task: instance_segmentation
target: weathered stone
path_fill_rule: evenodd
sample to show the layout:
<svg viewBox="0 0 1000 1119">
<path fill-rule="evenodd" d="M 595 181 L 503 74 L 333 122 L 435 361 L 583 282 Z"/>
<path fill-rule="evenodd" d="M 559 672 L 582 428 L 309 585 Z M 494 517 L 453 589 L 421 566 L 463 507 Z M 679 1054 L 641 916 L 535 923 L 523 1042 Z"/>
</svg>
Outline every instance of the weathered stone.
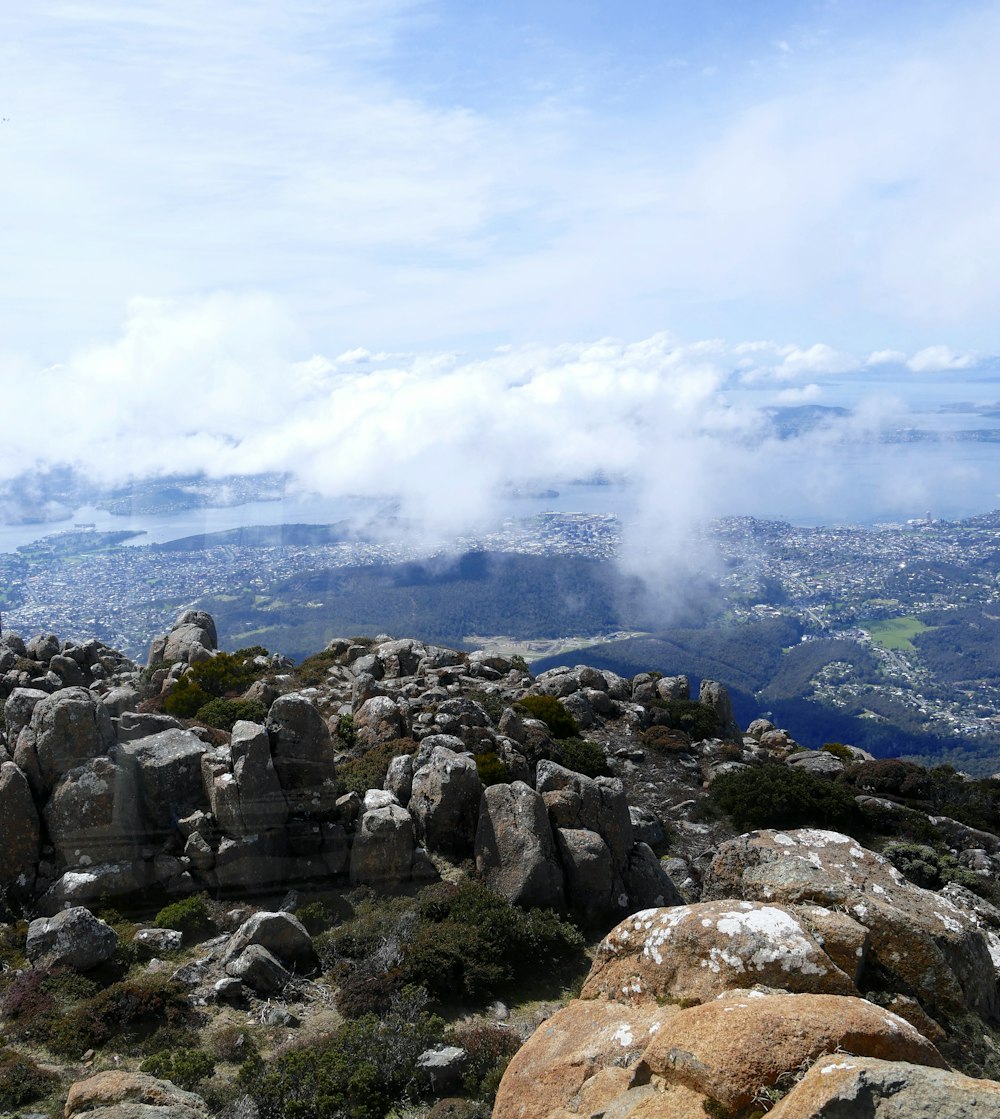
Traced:
<svg viewBox="0 0 1000 1119">
<path fill-rule="evenodd" d="M 459 754 L 443 747 L 435 747 L 428 763 L 413 774 L 408 807 L 414 822 L 416 838 L 430 850 L 460 859 L 473 853 L 482 787 L 474 759 L 466 754 Z"/>
<path fill-rule="evenodd" d="M 294 795 L 289 799 L 295 806 L 322 811 L 332 807 L 335 797 L 334 742 L 320 713 L 307 697 L 296 692 L 277 697 L 269 710 L 266 725 L 270 740 L 274 767 L 283 790 Z"/>
<path fill-rule="evenodd" d="M 620 899 L 613 897 L 614 874 L 611 853 L 601 836 L 589 830 L 557 828 L 555 832 L 556 846 L 565 876 L 567 904 L 586 920 L 601 919 L 616 908 L 624 909 L 628 903 L 618 904 Z"/>
<path fill-rule="evenodd" d="M 111 689 L 101 697 L 100 701 L 108 710 L 112 718 L 120 718 L 123 713 L 134 711 L 141 698 L 137 689 L 130 685 L 120 685 Z"/>
<path fill-rule="evenodd" d="M 268 832 L 237 838 L 223 837 L 216 852 L 213 872 L 218 888 L 227 893 L 246 893 L 249 883 L 255 890 L 266 891 L 286 888 L 293 869 L 292 858 L 284 832 Z"/>
<path fill-rule="evenodd" d="M 828 751 L 804 751 L 790 756 L 787 760 L 788 764 L 818 776 L 834 778 L 842 772 L 845 767 L 843 762 Z"/>
<path fill-rule="evenodd" d="M 438 1045 L 421 1054 L 417 1059 L 415 1069 L 418 1080 L 432 1093 L 439 1096 L 457 1090 L 461 1087 L 462 1077 L 469 1063 L 469 1053 L 459 1046 Z"/>
<path fill-rule="evenodd" d="M 58 637 L 54 634 L 38 634 L 28 640 L 25 653 L 28 658 L 46 665 L 52 658 L 60 653 L 61 647 Z"/>
<path fill-rule="evenodd" d="M 427 654 L 427 648 L 418 641 L 410 639 L 384 641 L 378 644 L 374 650 L 383 666 L 385 678 L 394 679 L 415 674 L 421 661 Z"/>
<path fill-rule="evenodd" d="M 601 942 L 581 997 L 601 997 L 620 1002 L 644 1002 L 675 998 L 705 1002 L 726 990 L 758 984 L 792 991 L 834 994 L 857 994 L 854 983 L 832 960 L 799 917 L 786 907 L 746 902 L 720 901 L 641 911 L 626 919 Z"/>
<path fill-rule="evenodd" d="M 180 720 L 168 715 L 149 712 L 138 712 L 124 711 L 119 718 L 117 733 L 118 742 L 129 742 L 148 737 L 166 730 L 177 729 L 184 729 L 184 725 Z"/>
<path fill-rule="evenodd" d="M 130 860 L 138 856 L 143 827 L 140 819 L 135 770 L 106 757 L 96 757 L 71 770 L 59 779 L 44 809 L 43 814 L 50 839 L 61 861 L 68 867 L 87 867 L 94 864 Z"/>
<path fill-rule="evenodd" d="M 852 1054 L 947 1068 L 936 1048 L 905 1020 L 861 998 L 826 994 L 767 994 L 735 991 L 667 1018 L 651 1039 L 635 1072 L 635 1084 L 649 1083 L 654 1076 L 668 1082 L 680 1082 L 719 1101 L 722 1106 L 735 1111 L 747 1107 L 760 1089 L 770 1087 L 785 1073 L 840 1048 Z"/>
<path fill-rule="evenodd" d="M 690 681 L 688 676 L 684 675 L 663 677 L 655 682 L 655 688 L 658 698 L 667 701 L 690 701 Z"/>
<path fill-rule="evenodd" d="M 768 1114 L 771 1119 L 834 1119 L 851 1116 L 868 1119 L 925 1119 L 1000 1119 L 1000 1083 L 989 1080 L 972 1079 L 957 1072 L 897 1061 L 885 1061 L 870 1057 L 836 1054 L 819 1059 L 799 1082 Z"/>
<path fill-rule="evenodd" d="M 722 845 L 705 876 L 703 898 L 738 897 L 789 904 L 813 902 L 828 908 L 839 907 L 868 929 L 871 947 L 883 969 L 899 976 L 902 989 L 915 991 L 930 1013 L 972 1010 L 991 1020 L 1000 1012 L 995 973 L 985 936 L 968 914 L 947 897 L 910 885 L 886 859 L 861 847 L 854 839 L 838 833 L 811 829 L 784 832 L 766 831 L 749 833 Z"/>
<path fill-rule="evenodd" d="M 239 720 L 233 727 L 230 745 L 206 754 L 202 760 L 202 776 L 208 798 L 221 831 L 229 835 L 239 837 L 283 827 L 288 820 L 288 806 L 272 760 L 269 738 L 263 725 Z"/>
<path fill-rule="evenodd" d="M 201 760 L 207 745 L 191 731 L 171 729 L 135 741 L 118 744 L 115 756 L 124 768 L 131 771 L 132 779 L 139 794 L 141 816 L 145 837 L 150 841 L 161 841 L 172 833 L 178 819 L 208 805 L 201 774 Z"/>
<path fill-rule="evenodd" d="M 65 1119 L 77 1119 L 84 1116 L 88 1119 L 205 1119 L 210 1110 L 200 1096 L 177 1087 L 170 1081 L 159 1080 L 144 1073 L 117 1071 L 99 1073 L 70 1087 L 64 1110 Z"/>
<path fill-rule="evenodd" d="M 35 706 L 41 701 L 46 699 L 49 693 L 38 689 L 19 687 L 12 690 L 3 707 L 4 720 L 7 739 L 11 746 L 15 745 L 21 730 L 29 724 Z"/>
<path fill-rule="evenodd" d="M 384 783 L 384 789 L 392 794 L 400 805 L 407 807 L 411 794 L 414 769 L 414 756 L 406 754 L 395 757 L 390 762 Z"/>
<path fill-rule="evenodd" d="M 222 959 L 223 966 L 241 954 L 251 944 L 261 945 L 282 961 L 299 969 L 311 969 L 317 962 L 310 936 L 298 918 L 288 912 L 278 911 L 274 912 L 258 912 L 246 920 L 228 941 Z"/>
<path fill-rule="evenodd" d="M 33 790 L 37 796 L 45 796 L 60 776 L 90 758 L 106 754 L 114 744 L 114 730 L 107 710 L 86 688 L 75 687 L 64 689 L 46 697 L 34 706 L 29 726 L 20 732 L 14 759 L 19 765 L 25 752 L 31 756 L 22 767 L 31 781 L 33 772 L 37 774 L 41 787 Z"/>
<path fill-rule="evenodd" d="M 410 879 L 414 848 L 414 830 L 410 813 L 398 806 L 390 806 L 365 812 L 360 820 L 352 848 L 350 866 L 350 879 L 352 883 L 392 885 L 405 882 Z"/>
<path fill-rule="evenodd" d="M 405 717 L 396 701 L 385 695 L 373 697 L 365 701 L 354 715 L 354 728 L 356 741 L 365 748 L 369 749 L 381 743 L 408 736 L 409 730 Z"/>
<path fill-rule="evenodd" d="M 37 918 L 29 924 L 25 952 L 31 963 L 43 962 L 49 966 L 68 966 L 80 971 L 91 969 L 111 958 L 118 946 L 118 936 L 111 927 L 83 907 L 73 907 L 48 918 Z"/>
<path fill-rule="evenodd" d="M 257 992 L 264 995 L 279 994 L 292 980 L 292 974 L 272 953 L 259 944 L 250 944 L 238 956 L 230 960 L 226 965 L 226 974 L 238 979 Z"/>
<path fill-rule="evenodd" d="M 678 1012 L 676 1007 L 624 1006 L 598 1001 L 574 1000 L 543 1023 L 515 1054 L 503 1076 L 494 1105 L 493 1119 L 566 1119 L 571 1114 L 589 1116 L 601 1114 L 626 1091 L 650 1037 L 670 1015 Z M 660 1111 L 662 1119 L 687 1119 L 685 1112 Z"/>
<path fill-rule="evenodd" d="M 477 870 L 489 886 L 514 903 L 524 907 L 532 906 L 561 908 L 565 899 L 563 875 L 557 859 L 554 840 L 542 796 L 523 782 L 489 786 L 483 791 L 476 837 L 475 852 Z"/>
<path fill-rule="evenodd" d="M 712 709 L 718 717 L 722 737 L 739 740 L 741 736 L 740 730 L 734 719 L 732 704 L 727 689 L 719 682 L 702 679 L 699 691 L 699 703 Z"/>
<path fill-rule="evenodd" d="M 2 836 L 0 840 L 0 887 L 23 894 L 30 890 L 35 878 L 35 869 L 40 855 L 40 823 L 28 782 L 23 772 L 13 762 L 5 761 L 0 766 L 0 820 L 2 824 Z"/>
<path fill-rule="evenodd" d="M 146 928 L 137 930 L 132 942 L 145 956 L 154 956 L 180 950 L 183 942 L 183 933 L 178 930 L 155 928 Z"/>
<path fill-rule="evenodd" d="M 52 915 L 67 907 L 102 903 L 108 899 L 137 895 L 151 884 L 150 865 L 142 860 L 137 859 L 124 862 L 98 864 L 90 867 L 68 870 L 60 876 L 38 901 L 36 905 L 37 911 L 43 914 Z"/>
<path fill-rule="evenodd" d="M 58 653 L 50 659 L 49 666 L 50 670 L 56 674 L 64 686 L 87 686 L 87 675 L 73 658 Z"/>
<path fill-rule="evenodd" d="M 635 843 L 630 853 L 623 877 L 627 899 L 627 905 L 629 909 L 682 905 L 685 900 L 651 848 L 646 843 Z"/>
</svg>

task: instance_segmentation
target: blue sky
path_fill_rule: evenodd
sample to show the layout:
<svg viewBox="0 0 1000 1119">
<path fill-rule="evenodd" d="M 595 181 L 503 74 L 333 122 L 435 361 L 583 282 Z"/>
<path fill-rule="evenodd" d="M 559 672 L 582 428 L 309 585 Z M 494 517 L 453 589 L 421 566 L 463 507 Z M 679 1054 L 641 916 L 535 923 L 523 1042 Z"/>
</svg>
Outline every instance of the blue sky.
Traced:
<svg viewBox="0 0 1000 1119">
<path fill-rule="evenodd" d="M 0 474 L 40 459 L 40 441 L 79 461 L 113 444 L 123 464 L 154 445 L 159 465 L 281 467 L 301 444 L 302 426 L 273 427 L 275 413 L 300 405 L 303 426 L 354 377 L 372 393 L 369 447 L 383 437 L 371 417 L 389 413 L 401 380 L 438 394 L 461 368 L 473 394 L 491 382 L 498 416 L 525 383 L 565 386 L 548 398 L 556 432 L 573 420 L 573 386 L 600 402 L 605 383 L 640 385 L 651 367 L 664 382 L 698 386 L 678 407 L 709 416 L 705 387 L 731 427 L 742 414 L 724 394 L 734 380 L 774 402 L 836 402 L 836 377 L 873 384 L 867 415 L 899 416 L 913 378 L 928 373 L 960 382 L 1000 354 L 1000 4 L 951 0 L 892 2 L 513 0 L 502 4 L 432 0 L 39 0 L 0 14 L 0 359 L 9 429 Z M 474 427 L 467 444 L 435 443 L 443 467 L 484 446 L 516 464 L 525 448 Z M 141 417 L 155 415 L 164 433 L 134 446 L 129 440 Z M 579 456 L 569 450 L 537 466 L 574 470 Z M 325 459 L 313 482 L 354 471 Z M 282 406 L 265 383 L 295 390 Z M 630 383 L 620 355 L 642 368 Z M 386 429 L 407 435 L 406 420 L 389 419 Z M 180 410 L 164 387 L 199 412 Z"/>
</svg>

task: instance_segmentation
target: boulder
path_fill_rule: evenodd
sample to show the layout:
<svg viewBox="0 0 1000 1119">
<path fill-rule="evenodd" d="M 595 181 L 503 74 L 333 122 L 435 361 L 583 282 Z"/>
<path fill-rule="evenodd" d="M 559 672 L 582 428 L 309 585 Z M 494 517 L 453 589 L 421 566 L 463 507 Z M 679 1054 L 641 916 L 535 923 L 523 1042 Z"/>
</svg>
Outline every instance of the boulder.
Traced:
<svg viewBox="0 0 1000 1119">
<path fill-rule="evenodd" d="M 33 708 L 29 725 L 20 731 L 14 758 L 27 775 L 37 797 L 45 797 L 60 776 L 89 759 L 109 752 L 115 741 L 113 726 L 107 710 L 90 691 L 81 687 L 72 687 L 53 693 L 37 703 Z"/>
<path fill-rule="evenodd" d="M 207 796 L 220 830 L 231 836 L 242 837 L 285 826 L 289 813 L 286 797 L 282 790 L 272 758 L 268 734 L 262 725 L 240 720 L 233 726 L 230 745 L 205 754 L 202 760 L 202 776 Z"/>
<path fill-rule="evenodd" d="M 420 1054 L 417 1059 L 415 1068 L 416 1078 L 433 1094 L 439 1096 L 461 1089 L 463 1075 L 469 1064 L 469 1053 L 460 1046 L 438 1045 Z"/>
<path fill-rule="evenodd" d="M 633 845 L 623 876 L 625 889 L 628 899 L 628 908 L 643 909 L 684 904 L 685 900 L 653 851 L 647 844 L 638 842 Z"/>
<path fill-rule="evenodd" d="M 410 880 L 415 845 L 413 824 L 409 813 L 400 806 L 391 805 L 386 807 L 364 812 L 355 834 L 350 863 L 350 880 L 353 884 L 390 885 L 403 883 Z"/>
<path fill-rule="evenodd" d="M 229 961 L 225 966 L 226 973 L 231 977 L 239 979 L 246 985 L 258 993 L 266 996 L 280 993 L 292 980 L 293 976 L 273 954 L 259 944 L 250 944 L 237 956 Z"/>
<path fill-rule="evenodd" d="M 64 686 L 86 686 L 88 682 L 87 675 L 76 661 L 71 657 L 60 654 L 51 657 L 48 668 L 57 675 Z"/>
<path fill-rule="evenodd" d="M 1000 1083 L 990 1080 L 972 1079 L 957 1072 L 904 1062 L 836 1054 L 817 1060 L 799 1083 L 768 1113 L 770 1119 L 836 1119 L 840 1116 L 856 1116 L 868 1119 L 924 1119 L 1000 1119 Z"/>
<path fill-rule="evenodd" d="M 883 970 L 896 975 L 903 993 L 914 993 L 931 1014 L 971 1011 L 993 1020 L 1000 1009 L 996 978 L 986 938 L 971 916 L 949 898 L 910 884 L 886 859 L 861 847 L 855 840 L 839 833 L 807 828 L 786 832 L 760 830 L 722 844 L 704 879 L 703 900 L 736 897 L 782 904 L 812 903 L 844 911 L 868 930 L 870 947 Z"/>
<path fill-rule="evenodd" d="M 787 907 L 747 902 L 718 901 L 641 911 L 619 924 L 600 944 L 582 992 L 583 999 L 603 997 L 616 1002 L 637 1003 L 669 999 L 708 1001 L 725 990 L 758 984 L 798 992 L 857 994 L 853 980 L 837 966 L 801 919 Z"/>
<path fill-rule="evenodd" d="M 165 730 L 176 729 L 184 729 L 184 725 L 180 720 L 168 715 L 149 712 L 137 712 L 125 711 L 120 715 L 118 723 L 117 736 L 119 742 L 128 742 L 151 736 Z"/>
<path fill-rule="evenodd" d="M 740 740 L 741 736 L 739 727 L 734 718 L 731 700 L 727 690 L 720 682 L 702 679 L 699 691 L 699 703 L 709 707 L 715 712 L 719 720 L 720 732 L 724 738 Z"/>
<path fill-rule="evenodd" d="M 172 1082 L 157 1079 L 147 1074 L 115 1070 L 99 1073 L 70 1087 L 64 1109 L 64 1119 L 187 1119 L 205 1119 L 211 1113 L 200 1096 L 176 1087 Z"/>
<path fill-rule="evenodd" d="M 49 888 L 36 904 L 37 911 L 43 914 L 55 914 L 67 907 L 104 903 L 109 899 L 139 894 L 151 884 L 151 864 L 139 859 L 123 862 L 98 864 L 90 867 L 67 870 Z"/>
<path fill-rule="evenodd" d="M 844 763 L 838 758 L 828 751 L 803 751 L 792 755 L 787 760 L 787 764 L 791 765 L 818 776 L 834 778 L 840 774 L 845 768 Z"/>
<path fill-rule="evenodd" d="M 524 782 L 518 781 L 511 784 L 497 784 L 483 790 L 475 846 L 476 868 L 487 884 L 515 904 L 525 907 L 562 907 L 565 900 L 563 874 L 557 859 L 554 840 L 542 796 Z"/>
<path fill-rule="evenodd" d="M 40 852 L 40 823 L 28 781 L 23 772 L 13 762 L 5 761 L 0 766 L 0 818 L 3 822 L 3 835 L 0 844 L 0 890 L 10 889 L 17 893 L 25 894 L 33 885 Z"/>
<path fill-rule="evenodd" d="M 385 678 L 392 679 L 414 675 L 423 659 L 427 656 L 427 649 L 421 642 L 411 639 L 382 641 L 374 650 L 382 664 Z"/>
<path fill-rule="evenodd" d="M 611 853 L 603 839 L 595 832 L 584 829 L 555 828 L 556 846 L 565 876 L 567 904 L 587 921 L 600 920 L 616 908 L 626 909 L 627 897 L 613 898 L 614 872 Z"/>
<path fill-rule="evenodd" d="M 475 761 L 472 757 L 439 746 L 434 748 L 429 761 L 413 774 L 408 808 L 413 819 L 417 840 L 433 852 L 439 852 L 455 859 L 461 859 L 473 854 L 482 788 Z"/>
<path fill-rule="evenodd" d="M 626 865 L 634 840 L 631 818 L 623 784 L 619 778 L 590 778 L 546 759 L 538 763 L 536 774 L 536 789 L 543 794 L 554 827 L 590 830 L 600 835 L 608 847 L 616 873 L 620 875 Z"/>
<path fill-rule="evenodd" d="M 569 1113 L 583 1117 L 604 1114 L 613 1101 L 625 1093 L 644 1049 L 664 1019 L 678 1012 L 677 1007 L 625 1006 L 598 1001 L 576 1000 L 560 1009 L 538 1028 L 513 1057 L 502 1078 L 493 1111 L 493 1119 L 568 1119 Z M 659 1115 L 686 1117 L 683 1112 L 663 1111 Z"/>
<path fill-rule="evenodd" d="M 245 921 L 228 941 L 222 959 L 223 966 L 241 954 L 249 945 L 256 944 L 262 946 L 282 961 L 301 970 L 314 968 L 316 960 L 311 938 L 302 923 L 292 914 L 281 911 L 256 913 Z"/>
<path fill-rule="evenodd" d="M 170 729 L 132 742 L 119 743 L 114 754 L 125 770 L 130 771 L 134 786 L 138 791 L 143 832 L 148 841 L 160 842 L 171 834 L 179 819 L 198 809 L 207 808 L 209 804 L 202 782 L 201 760 L 207 746 L 193 731 Z"/>
<path fill-rule="evenodd" d="M 35 706 L 41 701 L 46 699 L 49 693 L 38 689 L 18 687 L 14 689 L 7 698 L 3 708 L 5 728 L 8 741 L 12 746 L 16 744 L 20 731 L 29 724 Z"/>
<path fill-rule="evenodd" d="M 269 711 L 266 726 L 270 741 L 274 767 L 281 787 L 290 797 L 290 805 L 307 810 L 323 811 L 332 807 L 335 799 L 334 742 L 324 719 L 311 701 L 300 693 L 290 693 L 276 698 Z"/>
<path fill-rule="evenodd" d="M 56 634 L 38 634 L 28 640 L 25 650 L 25 655 L 30 659 L 43 664 L 48 664 L 52 657 L 60 654 L 61 646 Z"/>
<path fill-rule="evenodd" d="M 384 789 L 392 794 L 400 805 L 407 806 L 411 796 L 414 767 L 414 759 L 412 755 L 398 755 L 390 761 L 384 783 Z"/>
<path fill-rule="evenodd" d="M 118 936 L 111 927 L 93 915 L 88 909 L 80 906 L 64 910 L 52 917 L 35 919 L 29 924 L 25 952 L 32 964 L 41 962 L 48 966 L 68 966 L 80 971 L 89 970 L 110 959 L 118 946 Z"/>
<path fill-rule="evenodd" d="M 659 1080 L 666 1083 L 681 1083 L 717 1101 L 733 1112 L 748 1107 L 760 1091 L 774 1085 L 783 1074 L 808 1064 L 821 1055 L 839 1051 L 891 1061 L 905 1061 L 938 1068 L 948 1067 L 934 1046 L 905 1020 L 863 999 L 840 995 L 734 992 L 666 1018 L 650 1040 L 634 1073 L 634 1086 Z"/>
<path fill-rule="evenodd" d="M 68 867 L 86 867 L 94 864 L 127 860 L 138 856 L 143 830 L 139 815 L 135 769 L 107 757 L 96 757 L 71 770 L 59 779 L 43 811 L 50 840 L 60 860 Z"/>
<path fill-rule="evenodd" d="M 406 719 L 395 700 L 385 695 L 375 695 L 364 702 L 354 715 L 354 729 L 356 742 L 365 749 L 369 749 L 381 743 L 408 736 L 409 731 Z"/>
</svg>

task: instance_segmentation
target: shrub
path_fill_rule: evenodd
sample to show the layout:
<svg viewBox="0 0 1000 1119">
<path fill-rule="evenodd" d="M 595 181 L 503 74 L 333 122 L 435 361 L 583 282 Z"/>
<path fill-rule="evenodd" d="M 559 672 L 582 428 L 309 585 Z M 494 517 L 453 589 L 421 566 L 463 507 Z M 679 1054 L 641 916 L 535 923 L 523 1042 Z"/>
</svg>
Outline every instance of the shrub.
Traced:
<svg viewBox="0 0 1000 1119">
<path fill-rule="evenodd" d="M 466 693 L 466 698 L 479 703 L 495 727 L 498 724 L 505 708 L 506 704 L 502 696 L 496 692 L 488 692 L 480 690 L 472 690 Z"/>
<path fill-rule="evenodd" d="M 140 1051 L 145 1040 L 158 1036 L 161 1042 L 155 1048 L 162 1049 L 182 1038 L 187 1041 L 186 1029 L 194 1024 L 195 1016 L 181 985 L 156 975 L 115 983 L 73 1008 L 49 1033 L 48 1044 L 56 1053 L 75 1057 L 88 1048 L 100 1048 L 112 1040 L 125 1051 Z"/>
<path fill-rule="evenodd" d="M 189 667 L 176 682 L 163 704 L 164 710 L 178 717 L 191 718 L 214 698 L 236 697 L 246 690 L 253 682 L 265 673 L 267 669 L 253 664 L 253 658 L 261 653 L 261 647 L 253 647 L 232 653 L 220 652 L 213 657 Z"/>
<path fill-rule="evenodd" d="M 335 913 L 323 901 L 312 901 L 296 908 L 295 915 L 311 935 L 315 935 L 329 929 L 334 923 L 336 919 Z"/>
<path fill-rule="evenodd" d="M 361 755 L 340 764 L 337 769 L 337 780 L 344 792 L 357 792 L 361 797 L 369 789 L 379 789 L 383 787 L 389 765 L 394 757 L 414 753 L 418 744 L 411 738 L 400 738 L 376 746 Z"/>
<path fill-rule="evenodd" d="M 303 660 L 296 670 L 299 679 L 305 686 L 314 686 L 324 683 L 327 678 L 329 669 L 339 661 L 339 654 L 329 650 L 325 650 L 308 657 Z"/>
<path fill-rule="evenodd" d="M 601 746 L 589 740 L 577 738 L 567 738 L 560 743 L 559 760 L 566 768 L 589 777 L 608 775 L 607 759 Z"/>
<path fill-rule="evenodd" d="M 39 1067 L 32 1058 L 5 1047 L 0 1049 L 0 1109 L 6 1112 L 39 1099 L 54 1091 L 60 1082 L 59 1077 L 54 1073 Z"/>
<path fill-rule="evenodd" d="M 930 787 L 927 771 L 918 765 L 897 759 L 882 759 L 869 762 L 860 762 L 850 767 L 846 774 L 846 780 L 860 792 L 877 795 L 892 795 L 904 797 L 922 797 L 929 791 Z"/>
<path fill-rule="evenodd" d="M 668 754 L 690 752 L 691 738 L 686 732 L 658 723 L 639 733 L 639 737 L 644 746 L 658 753 Z"/>
<path fill-rule="evenodd" d="M 352 714 L 344 714 L 338 717 L 337 723 L 336 736 L 344 745 L 346 749 L 354 749 L 356 746 L 356 734 L 354 720 Z"/>
<path fill-rule="evenodd" d="M 185 939 L 194 938 L 214 931 L 214 926 L 206 900 L 199 896 L 192 896 L 167 905 L 158 912 L 154 923 L 156 927 L 175 930 L 183 933 Z"/>
<path fill-rule="evenodd" d="M 194 1091 L 202 1081 L 211 1077 L 215 1069 L 215 1061 L 211 1055 L 199 1049 L 182 1048 L 175 1050 L 163 1050 L 148 1057 L 140 1064 L 140 1071 L 162 1079 L 169 1080 L 182 1089 Z"/>
<path fill-rule="evenodd" d="M 841 785 L 799 769 L 778 763 L 769 762 L 759 766 L 730 771 L 719 776 L 712 782 L 709 792 L 711 800 L 732 819 L 737 828 L 791 828 L 813 826 L 849 832 L 858 827 L 859 816 L 853 795 Z"/>
<path fill-rule="evenodd" d="M 471 1096 L 492 1104 L 501 1078 L 508 1064 L 520 1046 L 520 1038 L 507 1027 L 492 1023 L 482 1022 L 456 1027 L 452 1030 L 449 1042 L 464 1049 L 468 1055 L 468 1063 L 463 1078 L 463 1088 Z"/>
<path fill-rule="evenodd" d="M 669 700 L 655 699 L 648 705 L 652 711 L 654 723 L 687 733 L 693 741 L 699 741 L 709 738 L 718 737 L 722 730 L 721 722 L 717 713 L 714 709 L 697 701 L 689 700 Z"/>
<path fill-rule="evenodd" d="M 257 1054 L 257 1048 L 250 1033 L 246 1028 L 233 1023 L 227 1023 L 214 1030 L 207 1038 L 207 1046 L 210 1053 L 218 1061 L 234 1064 L 240 1064 Z"/>
<path fill-rule="evenodd" d="M 579 727 L 575 719 L 559 700 L 554 697 L 546 695 L 526 695 L 518 702 L 517 706 L 524 709 L 530 715 L 544 722 L 554 737 L 558 739 L 563 739 L 579 735 Z"/>
<path fill-rule="evenodd" d="M 266 719 L 267 709 L 260 700 L 214 698 L 197 710 L 195 718 L 206 725 L 231 732 L 236 722 L 242 720 L 261 724 Z"/>
<path fill-rule="evenodd" d="M 930 890 L 938 890 L 952 881 L 975 891 L 981 884 L 980 876 L 960 864 L 954 856 L 923 844 L 898 842 L 887 844 L 882 853 L 905 877 L 917 885 Z"/>
<path fill-rule="evenodd" d="M 855 760 L 855 756 L 852 750 L 847 746 L 838 742 L 828 742 L 823 745 L 822 750 L 823 751 L 831 754 L 848 765 L 854 764 Z"/>
<path fill-rule="evenodd" d="M 414 1095 L 413 1076 L 418 1056 L 442 1037 L 442 1023 L 423 1012 L 410 1013 L 403 1009 L 380 1018 L 371 1014 L 344 1023 L 331 1035 L 274 1057 L 266 1065 L 258 1059 L 246 1062 L 237 1077 L 237 1086 L 252 1097 L 263 1119 L 381 1119 Z"/>
<path fill-rule="evenodd" d="M 510 776 L 506 766 L 496 753 L 492 751 L 475 755 L 475 760 L 478 774 L 483 785 L 488 786 L 509 782 Z"/>
</svg>

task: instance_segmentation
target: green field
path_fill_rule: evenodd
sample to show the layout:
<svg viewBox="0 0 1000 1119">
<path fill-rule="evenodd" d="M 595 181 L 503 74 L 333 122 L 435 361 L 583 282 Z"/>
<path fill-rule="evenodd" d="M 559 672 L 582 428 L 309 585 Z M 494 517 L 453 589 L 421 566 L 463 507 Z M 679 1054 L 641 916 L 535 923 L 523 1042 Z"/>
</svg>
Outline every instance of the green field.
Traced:
<svg viewBox="0 0 1000 1119">
<path fill-rule="evenodd" d="M 910 653 L 916 651 L 912 641 L 913 637 L 931 628 L 914 616 L 904 616 L 862 623 L 862 627 L 869 632 L 873 643 L 885 649 Z"/>
</svg>

